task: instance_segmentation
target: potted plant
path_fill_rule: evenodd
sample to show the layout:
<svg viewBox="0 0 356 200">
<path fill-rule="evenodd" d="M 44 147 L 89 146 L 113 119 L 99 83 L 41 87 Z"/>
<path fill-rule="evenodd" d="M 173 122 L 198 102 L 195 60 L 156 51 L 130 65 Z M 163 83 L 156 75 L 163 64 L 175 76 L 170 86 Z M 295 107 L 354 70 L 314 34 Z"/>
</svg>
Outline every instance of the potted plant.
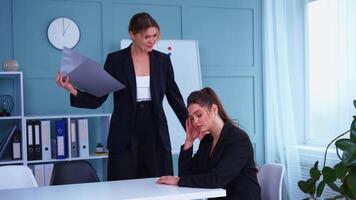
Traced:
<svg viewBox="0 0 356 200">
<path fill-rule="evenodd" d="M 325 151 L 323 167 L 319 171 L 318 165 L 319 161 L 316 161 L 314 165 L 310 170 L 310 178 L 306 180 L 302 180 L 297 183 L 301 191 L 311 196 L 304 199 L 316 199 L 321 196 L 323 192 L 326 185 L 338 193 L 335 197 L 330 199 L 356 199 L 356 116 L 353 116 L 353 121 L 352 121 L 350 130 L 349 130 L 333 139 L 328 145 Z M 335 143 L 337 155 L 340 160 L 341 161 L 332 167 L 325 165 L 326 161 L 327 151 L 331 144 Z M 349 138 L 340 138 L 348 133 L 350 133 Z M 355 107 L 356 109 L 356 100 L 353 101 Z M 341 182 L 341 184 L 336 184 L 337 180 Z M 340 157 L 340 150 L 342 151 L 342 155 Z"/>
</svg>

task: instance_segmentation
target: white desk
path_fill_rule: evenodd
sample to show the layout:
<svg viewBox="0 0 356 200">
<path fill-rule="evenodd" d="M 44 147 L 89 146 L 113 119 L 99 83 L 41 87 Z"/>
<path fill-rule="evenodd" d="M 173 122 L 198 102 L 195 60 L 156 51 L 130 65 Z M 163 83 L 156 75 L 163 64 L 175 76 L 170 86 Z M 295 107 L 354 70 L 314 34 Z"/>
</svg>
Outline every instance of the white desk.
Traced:
<svg viewBox="0 0 356 200">
<path fill-rule="evenodd" d="M 226 191 L 223 189 L 209 189 L 189 188 L 174 186 L 156 184 L 157 178 L 148 178 L 146 179 L 140 179 L 104 182 L 66 185 L 32 188 L 0 190 L 0 199 L 3 200 L 117 200 L 121 199 L 140 200 L 180 200 L 209 198 L 218 197 L 222 197 L 226 195 Z"/>
</svg>

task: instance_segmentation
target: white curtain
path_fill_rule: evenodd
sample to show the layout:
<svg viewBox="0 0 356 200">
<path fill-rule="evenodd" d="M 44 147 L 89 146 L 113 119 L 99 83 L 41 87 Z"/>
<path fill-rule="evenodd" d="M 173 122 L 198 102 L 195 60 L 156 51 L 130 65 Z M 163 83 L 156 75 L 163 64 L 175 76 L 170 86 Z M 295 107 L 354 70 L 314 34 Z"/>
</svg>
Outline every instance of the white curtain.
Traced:
<svg viewBox="0 0 356 200">
<path fill-rule="evenodd" d="M 310 103 L 309 107 L 310 115 L 310 119 L 309 136 L 308 140 L 309 144 L 325 146 L 333 138 L 349 129 L 352 117 L 355 113 L 355 109 L 352 102 L 356 97 L 356 0 L 320 0 L 310 3 L 311 10 L 313 8 L 314 21 L 311 21 L 309 27 L 315 35 L 310 35 L 310 54 L 311 58 L 309 60 L 310 66 L 310 91 L 309 89 Z"/>
<path fill-rule="evenodd" d="M 263 33 L 264 79 L 265 125 L 265 154 L 266 162 L 279 162 L 285 165 L 286 169 L 284 180 L 287 192 L 284 196 L 288 196 L 289 199 L 301 199 L 303 195 L 298 188 L 297 183 L 301 178 L 301 174 L 300 165 L 297 148 L 297 132 L 295 106 L 293 100 L 294 91 L 292 91 L 292 85 L 291 81 L 295 78 L 293 73 L 295 68 L 304 69 L 303 52 L 303 43 L 304 45 L 303 34 L 304 4 L 303 0 L 265 0 L 263 6 Z"/>
</svg>

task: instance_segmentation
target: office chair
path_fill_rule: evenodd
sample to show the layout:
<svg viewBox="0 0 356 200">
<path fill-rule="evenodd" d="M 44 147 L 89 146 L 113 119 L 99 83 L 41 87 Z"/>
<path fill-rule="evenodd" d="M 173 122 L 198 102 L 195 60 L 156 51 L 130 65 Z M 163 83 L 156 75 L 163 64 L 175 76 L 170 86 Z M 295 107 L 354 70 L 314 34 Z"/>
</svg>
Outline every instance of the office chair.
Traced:
<svg viewBox="0 0 356 200">
<path fill-rule="evenodd" d="M 19 165 L 9 165 L 5 166 L 0 166 L 0 189 L 8 189 L 21 188 L 34 187 L 38 187 L 38 185 L 34 176 L 32 172 L 27 166 Z"/>
<path fill-rule="evenodd" d="M 271 164 L 266 164 L 262 166 L 259 170 L 257 174 L 257 177 L 261 187 L 261 192 L 262 200 L 282 200 L 282 185 L 285 168 L 283 165 L 275 163 L 269 163 Z"/>
<path fill-rule="evenodd" d="M 50 185 L 57 185 L 72 184 L 81 183 L 98 182 L 99 180 L 95 170 L 89 162 L 84 160 L 81 160 L 77 161 L 68 161 L 55 163 L 54 166 L 51 178 Z"/>
</svg>

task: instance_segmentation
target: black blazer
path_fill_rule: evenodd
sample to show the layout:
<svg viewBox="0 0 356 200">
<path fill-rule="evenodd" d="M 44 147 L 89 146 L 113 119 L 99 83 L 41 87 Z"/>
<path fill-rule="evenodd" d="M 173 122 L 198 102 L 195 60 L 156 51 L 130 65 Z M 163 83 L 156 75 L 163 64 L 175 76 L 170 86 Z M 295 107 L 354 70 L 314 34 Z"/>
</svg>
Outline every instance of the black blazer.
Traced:
<svg viewBox="0 0 356 200">
<path fill-rule="evenodd" d="M 232 200 L 236 199 L 243 200 L 257 200 L 261 199 L 261 190 L 256 176 L 257 170 L 255 166 L 252 145 L 248 136 L 244 131 L 233 125 L 226 123 L 223 128 L 219 139 L 210 157 L 210 152 L 213 139 L 210 134 L 205 136 L 201 141 L 197 152 L 192 159 L 193 148 L 183 150 L 183 145 L 179 158 L 179 176 L 181 177 L 178 184 L 180 186 L 206 188 L 224 188 L 227 192 L 227 197 L 217 199 L 227 199 Z"/>
<path fill-rule="evenodd" d="M 108 54 L 105 64 L 105 70 L 115 78 L 127 87 L 113 94 L 114 100 L 114 107 L 111 119 L 108 140 L 108 148 L 111 153 L 120 153 L 124 151 L 129 143 L 132 131 L 135 124 L 134 118 L 136 111 L 136 78 L 130 48 L 130 47 Z M 187 117 L 187 111 L 182 96 L 174 79 L 174 74 L 172 64 L 169 56 L 156 50 L 149 53 L 150 71 L 150 84 L 151 96 L 156 125 L 158 129 L 164 146 L 167 151 L 171 151 L 171 146 L 166 117 L 163 109 L 162 102 L 165 94 L 170 105 L 174 111 L 183 127 L 185 128 L 185 121 Z M 99 98 L 84 92 L 78 91 L 78 95 L 75 97 L 71 94 L 71 105 L 76 107 L 85 108 L 97 108 L 106 100 L 108 95 Z"/>
</svg>

